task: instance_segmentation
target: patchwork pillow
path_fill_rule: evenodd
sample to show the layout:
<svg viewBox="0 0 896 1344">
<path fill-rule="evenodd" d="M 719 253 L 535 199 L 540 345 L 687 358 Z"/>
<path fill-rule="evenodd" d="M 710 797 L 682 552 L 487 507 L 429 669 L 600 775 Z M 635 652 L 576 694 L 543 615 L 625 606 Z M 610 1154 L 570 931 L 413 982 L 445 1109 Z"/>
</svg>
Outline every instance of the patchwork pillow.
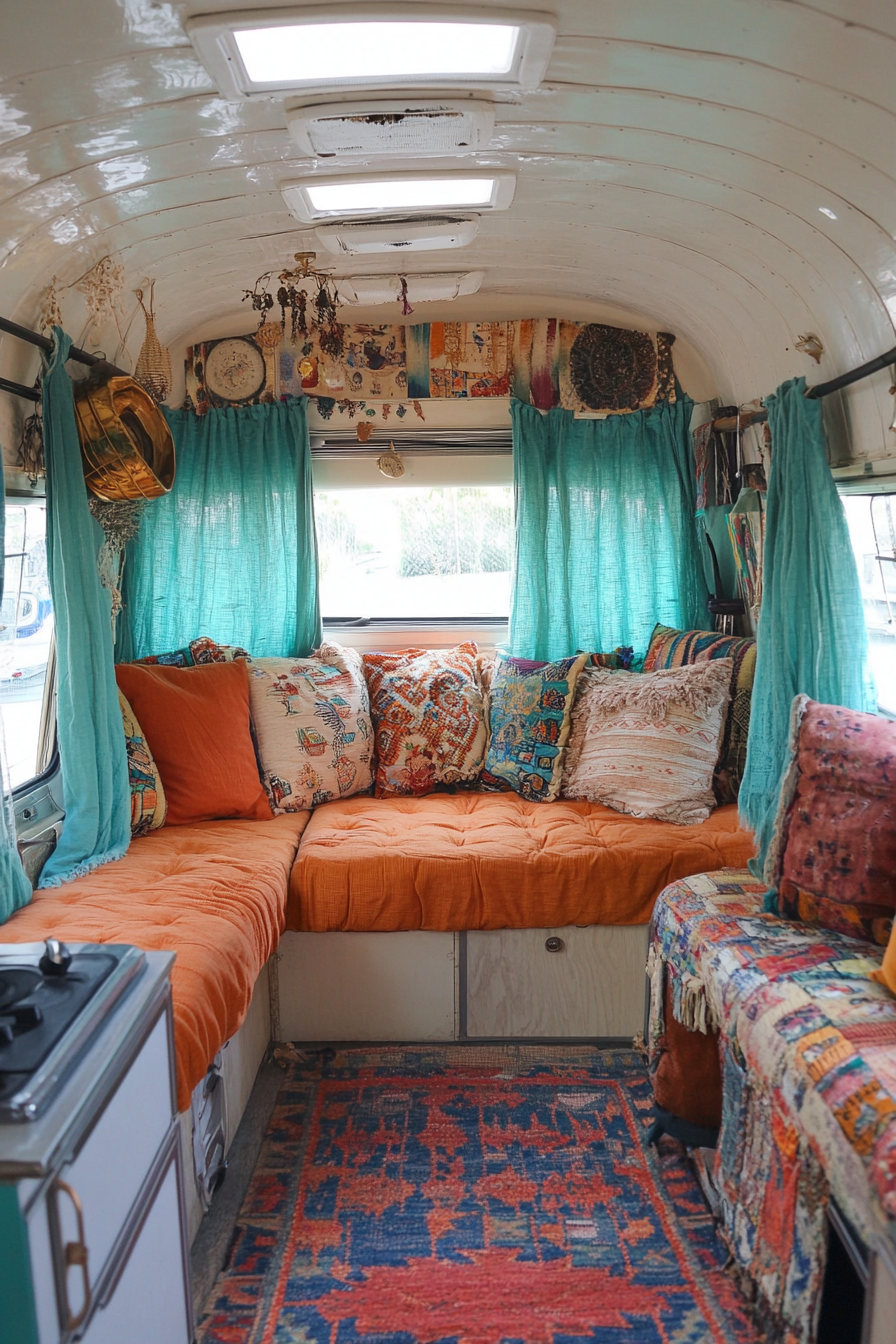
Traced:
<svg viewBox="0 0 896 1344">
<path fill-rule="evenodd" d="M 581 675 L 563 778 L 563 795 L 600 803 L 630 815 L 689 825 L 705 821 L 715 805 L 712 783 L 729 697 L 731 659 L 718 660 L 648 674 L 587 668 Z"/>
<path fill-rule="evenodd" d="M 189 646 L 181 649 L 162 654 L 150 655 L 134 661 L 134 665 L 153 665 L 186 667 L 194 665 L 192 655 Z"/>
<path fill-rule="evenodd" d="M 250 660 L 250 654 L 244 649 L 238 646 L 222 645 L 207 637 L 200 637 L 190 642 L 189 651 L 194 665 L 203 665 L 233 661 L 237 659 Z"/>
<path fill-rule="evenodd" d="M 372 737 L 367 690 L 358 653 L 335 644 L 323 644 L 311 658 L 263 658 L 248 663 L 250 700 L 264 784 L 272 809 L 277 814 L 297 811 L 367 790 L 371 784 Z"/>
<path fill-rule="evenodd" d="M 589 665 L 603 668 L 609 670 L 620 670 L 631 671 L 634 660 L 634 649 L 630 646 L 619 646 L 610 653 L 594 653 L 590 655 Z"/>
<path fill-rule="evenodd" d="M 120 689 L 118 695 L 122 715 L 126 746 L 131 803 L 131 837 L 142 836 L 165 824 L 167 807 L 163 784 L 157 767 L 144 735 L 129 703 Z"/>
<path fill-rule="evenodd" d="M 756 656 L 756 641 L 751 638 L 728 636 L 713 632 L 695 630 L 681 631 L 658 624 L 654 629 L 643 665 L 644 673 L 720 659 L 732 659 L 732 666 L 729 704 L 723 731 L 713 785 L 717 800 L 721 803 L 736 802 L 745 767 Z"/>
<path fill-rule="evenodd" d="M 163 782 L 168 805 L 167 825 L 180 825 L 221 818 L 271 819 L 271 810 L 260 778 L 250 727 L 248 664 L 238 661 L 197 667 L 126 664 L 116 666 L 116 677 L 142 728 Z"/>
<path fill-rule="evenodd" d="M 471 641 L 448 650 L 409 650 L 365 655 L 364 662 L 376 739 L 375 796 L 424 796 L 438 787 L 472 783 L 478 778 L 484 762 L 487 734 L 482 688 L 478 673 L 478 646 Z"/>
<path fill-rule="evenodd" d="M 589 656 L 585 653 L 548 663 L 514 658 L 500 658 L 495 667 L 489 694 L 489 741 L 485 765 L 480 782 L 483 789 L 514 792 L 531 801 L 554 801 L 559 795 L 564 751 L 570 730 L 571 707 L 578 677 Z"/>
<path fill-rule="evenodd" d="M 896 723 L 878 716 L 827 705 L 799 696 L 793 702 L 790 743 L 792 759 L 782 787 L 773 836 L 766 862 L 765 879 L 778 892 L 777 904 L 780 915 L 885 945 L 896 909 Z"/>
</svg>

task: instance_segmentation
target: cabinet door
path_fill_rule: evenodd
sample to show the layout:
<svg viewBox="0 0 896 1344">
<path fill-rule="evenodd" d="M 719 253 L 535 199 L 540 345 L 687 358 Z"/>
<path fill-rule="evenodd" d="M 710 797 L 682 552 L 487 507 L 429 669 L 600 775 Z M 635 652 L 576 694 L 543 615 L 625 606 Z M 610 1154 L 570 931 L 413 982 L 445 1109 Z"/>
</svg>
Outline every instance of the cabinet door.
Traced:
<svg viewBox="0 0 896 1344">
<path fill-rule="evenodd" d="M 175 1150 L 171 1158 L 146 1218 L 117 1282 L 110 1286 L 105 1300 L 100 1301 L 84 1337 L 85 1344 L 188 1344 L 192 1336 L 191 1309 L 188 1305 L 182 1245 Z"/>
<path fill-rule="evenodd" d="M 109 1257 L 170 1128 L 173 1114 L 170 1075 L 167 1013 L 162 1013 L 73 1162 L 62 1167 L 59 1177 L 73 1191 L 83 1210 L 83 1229 L 88 1258 L 88 1274 L 91 1284 L 99 1281 Z M 60 1193 L 56 1200 L 60 1247 L 78 1240 L 80 1234 L 72 1198 Z M 67 1296 L 71 1312 L 77 1316 L 84 1302 L 83 1275 L 76 1266 L 65 1271 Z"/>
<path fill-rule="evenodd" d="M 467 1037 L 632 1037 L 643 1026 L 647 925 L 641 926 L 598 926 L 468 932 L 467 937 Z"/>
</svg>

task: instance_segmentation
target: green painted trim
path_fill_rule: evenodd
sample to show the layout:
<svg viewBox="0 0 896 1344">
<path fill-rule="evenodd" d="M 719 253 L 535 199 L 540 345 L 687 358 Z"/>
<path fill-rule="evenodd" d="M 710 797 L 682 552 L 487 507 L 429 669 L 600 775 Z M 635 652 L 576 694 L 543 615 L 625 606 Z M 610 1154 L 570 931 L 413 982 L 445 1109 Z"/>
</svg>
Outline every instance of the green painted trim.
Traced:
<svg viewBox="0 0 896 1344">
<path fill-rule="evenodd" d="M 33 1296 L 31 1267 L 27 1228 L 20 1209 L 16 1184 L 0 1184 L 0 1245 L 4 1246 L 0 1259 L 0 1344 L 38 1344 L 38 1329 Z"/>
</svg>

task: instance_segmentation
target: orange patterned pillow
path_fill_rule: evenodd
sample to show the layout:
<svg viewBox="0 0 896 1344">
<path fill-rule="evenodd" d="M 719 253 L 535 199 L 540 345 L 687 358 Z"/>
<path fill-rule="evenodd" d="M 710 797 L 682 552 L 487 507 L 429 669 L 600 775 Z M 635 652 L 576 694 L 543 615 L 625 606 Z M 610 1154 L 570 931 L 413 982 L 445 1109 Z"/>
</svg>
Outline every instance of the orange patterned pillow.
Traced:
<svg viewBox="0 0 896 1344">
<path fill-rule="evenodd" d="M 439 786 L 474 782 L 479 775 L 484 761 L 487 735 L 482 691 L 477 671 L 478 646 L 470 641 L 449 650 L 411 650 L 364 655 L 364 668 L 370 694 L 371 715 L 374 723 L 376 760 L 375 796 L 425 796 Z"/>
</svg>

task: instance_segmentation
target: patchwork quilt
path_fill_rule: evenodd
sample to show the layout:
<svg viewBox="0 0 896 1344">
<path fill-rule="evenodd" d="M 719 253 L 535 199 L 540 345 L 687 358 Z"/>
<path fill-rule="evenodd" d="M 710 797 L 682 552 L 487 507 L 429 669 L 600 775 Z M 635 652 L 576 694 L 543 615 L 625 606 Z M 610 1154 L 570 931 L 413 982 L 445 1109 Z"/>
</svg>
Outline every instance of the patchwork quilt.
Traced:
<svg viewBox="0 0 896 1344">
<path fill-rule="evenodd" d="M 723 1118 L 716 1158 L 716 1178 L 722 1197 L 722 1230 L 735 1261 L 754 1291 L 758 1312 L 770 1339 L 805 1344 L 815 1336 L 826 1253 L 826 1208 L 831 1195 L 868 1246 L 896 1214 L 896 998 L 868 977 L 881 963 L 882 949 L 857 939 L 762 913 L 765 885 L 746 872 L 727 870 L 683 879 L 664 889 L 655 908 L 648 967 L 652 987 L 649 1044 L 652 1057 L 662 1029 L 664 971 L 673 966 L 674 1016 L 692 1029 L 720 1031 L 724 1085 Z"/>
</svg>

